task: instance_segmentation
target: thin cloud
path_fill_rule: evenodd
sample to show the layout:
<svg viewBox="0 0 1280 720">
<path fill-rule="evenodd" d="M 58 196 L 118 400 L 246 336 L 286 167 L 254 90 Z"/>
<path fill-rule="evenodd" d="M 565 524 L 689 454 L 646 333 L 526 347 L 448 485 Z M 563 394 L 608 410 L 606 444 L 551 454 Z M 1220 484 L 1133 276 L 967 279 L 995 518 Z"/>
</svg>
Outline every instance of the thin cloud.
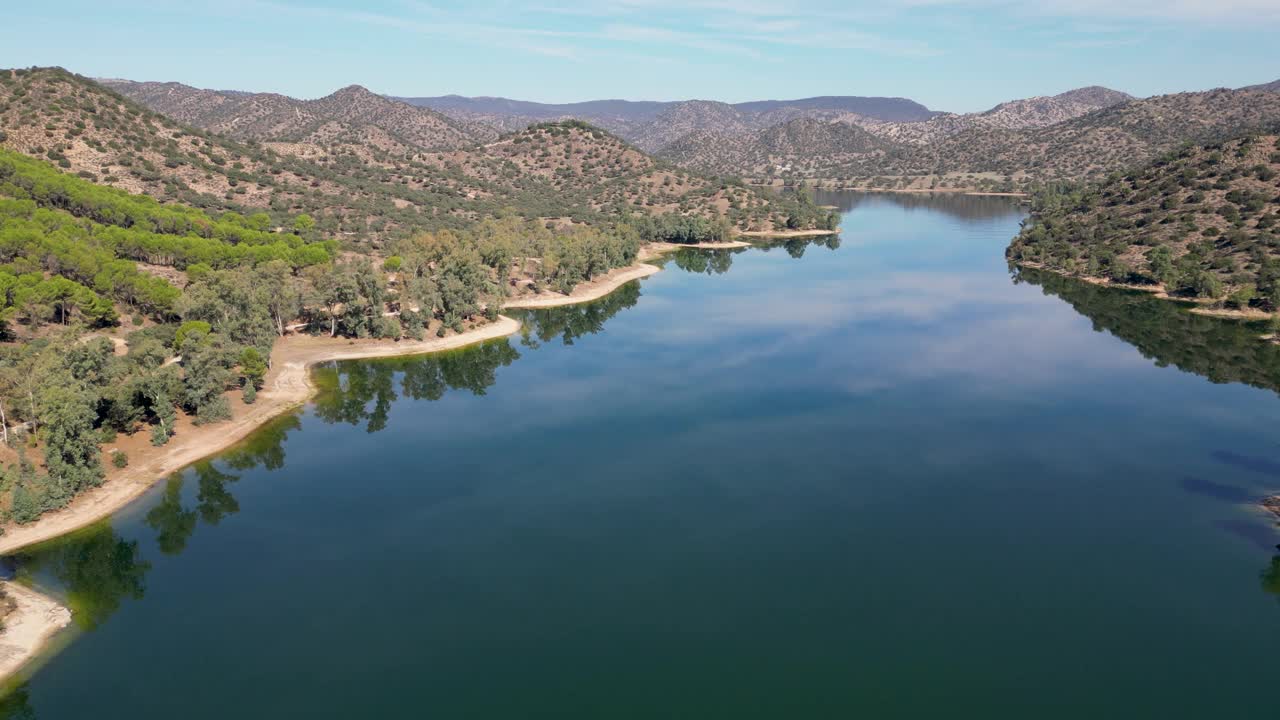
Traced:
<svg viewBox="0 0 1280 720">
<path fill-rule="evenodd" d="M 960 10 L 1002 8 L 1021 15 L 1047 17 L 1065 17 L 1092 20 L 1137 20 L 1167 22 L 1210 22 L 1234 25 L 1246 25 L 1280 21 L 1280 3 L 1275 0 L 1039 0 L 1033 4 L 1018 0 L 890 0 L 899 7 L 911 10 L 949 8 Z"/>
</svg>

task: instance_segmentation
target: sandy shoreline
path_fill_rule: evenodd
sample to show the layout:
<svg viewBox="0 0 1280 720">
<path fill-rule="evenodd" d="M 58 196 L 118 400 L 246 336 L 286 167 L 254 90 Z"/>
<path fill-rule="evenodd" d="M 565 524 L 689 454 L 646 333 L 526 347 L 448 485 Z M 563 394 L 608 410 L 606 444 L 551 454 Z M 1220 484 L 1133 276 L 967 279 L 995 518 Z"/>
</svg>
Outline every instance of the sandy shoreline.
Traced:
<svg viewBox="0 0 1280 720">
<path fill-rule="evenodd" d="M 184 425 L 168 444 L 159 448 L 144 446 L 131 452 L 131 465 L 122 471 L 109 470 L 105 483 L 76 497 L 67 507 L 47 514 L 28 526 L 8 526 L 0 540 L 0 555 L 9 555 L 23 548 L 80 529 L 118 511 L 168 475 L 231 446 L 274 417 L 305 403 L 313 392 L 309 371 L 311 365 L 335 360 L 366 359 L 440 352 L 515 334 L 522 327 L 518 321 L 501 315 L 497 321 L 451 337 L 411 341 L 362 340 L 296 335 L 278 340 L 272 351 L 271 366 L 255 404 L 245 406 L 227 422 L 203 426 Z M 662 269 L 642 261 L 677 248 L 645 247 L 637 264 L 615 270 L 595 280 L 579 284 L 569 296 L 556 293 L 513 301 L 506 308 L 545 308 L 588 302 L 605 296 L 626 283 L 657 273 Z"/>
<path fill-rule="evenodd" d="M 3 582 L 4 588 L 17 607 L 4 619 L 5 629 L 0 634 L 0 679 L 8 678 L 33 658 L 53 635 L 71 623 L 71 612 L 51 598 L 15 582 Z"/>
<path fill-rule="evenodd" d="M 842 230 L 839 228 L 832 230 L 800 230 L 778 231 L 743 231 L 736 234 L 743 237 L 768 238 L 794 238 L 827 236 L 840 234 Z"/>
<path fill-rule="evenodd" d="M 602 276 L 576 286 L 571 294 L 566 295 L 552 292 L 545 292 L 533 297 L 522 298 L 505 303 L 503 308 L 520 309 L 532 309 L 556 307 L 587 302 L 604 297 L 628 282 L 646 277 L 659 272 L 662 268 L 644 263 L 640 263 L 624 268 L 617 268 Z"/>
<path fill-rule="evenodd" d="M 849 188 L 850 191 L 863 192 L 890 193 L 915 194 L 954 194 L 970 196 L 1011 197 L 1029 197 L 1030 193 L 1017 192 L 982 191 L 969 189 L 955 188 Z"/>
<path fill-rule="evenodd" d="M 874 193 L 888 193 L 921 194 L 941 193 L 974 196 L 1013 197 L 1029 197 L 1031 193 L 1014 191 L 988 191 L 970 187 L 922 188 L 854 187 L 841 187 L 839 181 L 828 181 L 821 179 L 810 179 L 806 181 L 812 188 L 827 191 L 840 191 Z M 760 187 L 786 187 L 775 181 L 748 180 L 748 184 Z"/>
<path fill-rule="evenodd" d="M 170 474 L 231 447 L 274 418 L 305 404 L 315 391 L 309 367 L 323 362 L 427 354 L 455 349 L 516 334 L 522 327 L 520 322 L 504 315 L 494 322 L 454 336 L 416 341 L 357 340 L 295 334 L 278 340 L 271 353 L 271 367 L 254 404 L 244 406 L 227 422 L 197 427 L 186 422 L 168 443 L 161 447 L 140 446 L 131 451 L 132 464 L 122 470 L 109 469 L 103 484 L 76 497 L 67 507 L 45 515 L 28 526 L 8 526 L 0 540 L 0 555 L 10 555 L 31 545 L 71 533 L 116 513 Z M 17 604 L 0 636 L 0 679 L 6 679 L 35 657 L 53 635 L 70 623 L 70 611 L 44 595 L 14 583 L 4 583 Z M 662 268 L 642 262 L 680 248 L 677 244 L 663 243 L 643 248 L 638 263 L 577 286 L 570 295 L 551 294 L 507 303 L 510 308 L 544 308 L 582 303 L 604 297 L 626 283 L 660 272 Z M 749 243 L 735 242 L 700 245 L 706 249 L 717 246 L 746 247 Z"/>
<path fill-rule="evenodd" d="M 1036 269 L 1099 286 L 1148 293 L 1159 299 L 1195 305 L 1187 310 L 1194 314 L 1231 320 L 1262 321 L 1275 317 L 1277 313 L 1270 313 L 1254 308 L 1241 309 L 1215 308 L 1206 305 L 1217 301 L 1212 300 L 1177 297 L 1169 294 L 1163 284 L 1147 285 L 1114 282 L 1106 278 L 1070 275 L 1036 262 L 1020 261 L 1016 265 Z"/>
<path fill-rule="evenodd" d="M 310 365 L 335 360 L 370 358 L 438 352 L 514 334 L 520 329 L 520 322 L 501 316 L 497 321 L 462 334 L 420 341 L 356 341 L 323 337 L 293 336 L 279 340 L 272 352 L 272 367 L 256 402 L 227 422 L 186 429 L 148 457 L 134 457 L 134 464 L 97 487 L 78 496 L 65 508 L 45 515 L 30 525 L 8 527 L 0 540 L 0 555 L 8 555 L 29 545 L 48 540 L 84 527 L 119 510 L 169 474 L 231 446 L 271 419 L 306 402 L 313 390 L 308 371 Z"/>
<path fill-rule="evenodd" d="M 752 247 L 752 243 L 743 241 L 734 240 L 730 241 L 703 243 L 673 243 L 669 242 L 651 243 L 650 247 L 657 252 L 668 252 L 686 248 L 697 249 L 731 249 Z"/>
</svg>

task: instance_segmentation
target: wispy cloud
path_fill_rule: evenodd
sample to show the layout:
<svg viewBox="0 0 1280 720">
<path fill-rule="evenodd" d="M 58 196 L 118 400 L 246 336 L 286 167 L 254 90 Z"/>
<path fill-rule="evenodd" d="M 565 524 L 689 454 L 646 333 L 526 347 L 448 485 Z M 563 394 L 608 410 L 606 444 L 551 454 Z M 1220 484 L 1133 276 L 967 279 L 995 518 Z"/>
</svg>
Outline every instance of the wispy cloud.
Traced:
<svg viewBox="0 0 1280 720">
<path fill-rule="evenodd" d="M 888 0 L 892 4 L 909 9 L 981 9 L 1000 8 L 1012 13 L 1031 16 L 1081 18 L 1092 20 L 1138 20 L 1164 22 L 1211 22 L 1238 25 L 1248 25 L 1260 22 L 1280 22 L 1280 3 L 1275 0 L 1040 0 L 1030 3 L 1019 0 Z"/>
</svg>

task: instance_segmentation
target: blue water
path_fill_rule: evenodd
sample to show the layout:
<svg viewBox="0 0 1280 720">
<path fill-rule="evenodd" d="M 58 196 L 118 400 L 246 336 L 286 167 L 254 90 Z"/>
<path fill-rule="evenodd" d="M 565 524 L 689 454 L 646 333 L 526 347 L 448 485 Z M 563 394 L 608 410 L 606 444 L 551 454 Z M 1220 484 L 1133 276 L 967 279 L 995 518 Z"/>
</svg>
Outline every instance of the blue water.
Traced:
<svg viewBox="0 0 1280 720">
<path fill-rule="evenodd" d="M 591 306 L 527 314 L 525 336 L 439 357 L 337 364 L 317 371 L 321 397 L 223 457 L 175 476 L 108 523 L 20 557 L 22 577 L 68 599 L 78 623 L 59 651 L 3 700 L 10 717 L 213 718 L 241 717 L 662 718 L 1274 718 L 1280 632 L 1280 533 L 1252 502 L 1280 488 L 1280 358 L 1246 326 L 1191 316 L 1170 303 L 1023 272 L 1014 282 L 1002 254 L 1023 213 L 1005 199 L 828 194 L 819 199 L 846 210 L 840 241 L 678 255 L 661 273 Z"/>
</svg>

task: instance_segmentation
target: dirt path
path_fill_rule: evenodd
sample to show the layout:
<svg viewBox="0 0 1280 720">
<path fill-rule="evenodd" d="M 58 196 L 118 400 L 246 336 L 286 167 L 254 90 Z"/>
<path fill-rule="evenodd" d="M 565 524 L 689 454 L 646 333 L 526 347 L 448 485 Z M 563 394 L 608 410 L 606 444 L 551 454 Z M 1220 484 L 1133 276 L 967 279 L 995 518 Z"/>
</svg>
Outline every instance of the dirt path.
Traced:
<svg viewBox="0 0 1280 720">
<path fill-rule="evenodd" d="M 19 669 L 34 656 L 55 633 L 68 625 L 72 619 L 70 611 L 47 596 L 14 582 L 3 582 L 3 588 L 16 604 L 15 608 L 4 620 L 5 628 L 0 633 L 0 679 L 7 678 Z"/>
</svg>

